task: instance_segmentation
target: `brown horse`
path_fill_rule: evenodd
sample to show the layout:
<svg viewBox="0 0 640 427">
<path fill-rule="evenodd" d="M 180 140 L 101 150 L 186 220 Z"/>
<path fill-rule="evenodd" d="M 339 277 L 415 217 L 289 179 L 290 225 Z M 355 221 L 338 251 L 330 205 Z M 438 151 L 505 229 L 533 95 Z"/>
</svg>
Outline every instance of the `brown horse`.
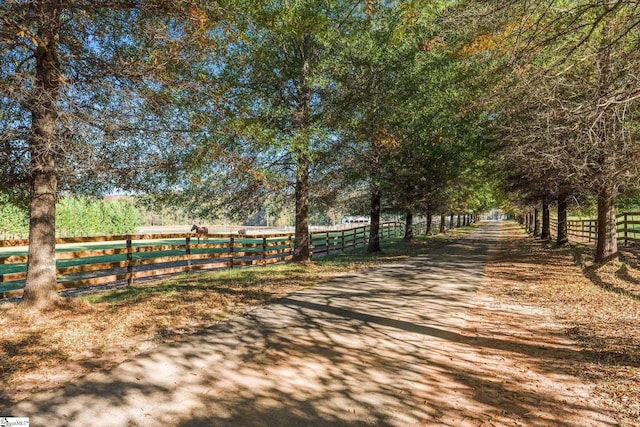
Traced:
<svg viewBox="0 0 640 427">
<path fill-rule="evenodd" d="M 195 231 L 196 234 L 198 239 L 198 244 L 200 240 L 200 235 L 204 235 L 203 240 L 207 239 L 206 235 L 208 234 L 208 228 L 203 226 L 199 226 L 194 224 L 191 229 L 190 231 Z"/>
</svg>

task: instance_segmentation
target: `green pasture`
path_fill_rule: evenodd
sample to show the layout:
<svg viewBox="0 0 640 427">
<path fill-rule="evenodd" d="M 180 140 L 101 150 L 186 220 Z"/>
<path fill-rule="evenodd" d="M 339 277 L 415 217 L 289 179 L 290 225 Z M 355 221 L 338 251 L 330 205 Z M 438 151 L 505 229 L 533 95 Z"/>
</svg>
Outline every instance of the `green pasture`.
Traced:
<svg viewBox="0 0 640 427">
<path fill-rule="evenodd" d="M 640 239 L 640 224 L 632 224 L 624 222 L 624 218 L 621 214 L 617 219 L 618 222 L 617 227 L 618 233 L 618 237 L 620 240 L 624 239 L 626 230 L 627 237 L 632 238 L 636 238 Z M 596 225 L 596 218 L 587 218 L 576 216 L 568 216 L 567 219 L 569 221 L 593 221 L 592 231 L 594 230 Z M 632 222 L 636 221 L 640 222 L 640 215 L 627 215 L 627 221 Z M 589 231 L 589 228 L 587 224 L 585 224 L 585 233 Z M 557 221 L 556 217 L 552 216 L 553 219 Z"/>
</svg>

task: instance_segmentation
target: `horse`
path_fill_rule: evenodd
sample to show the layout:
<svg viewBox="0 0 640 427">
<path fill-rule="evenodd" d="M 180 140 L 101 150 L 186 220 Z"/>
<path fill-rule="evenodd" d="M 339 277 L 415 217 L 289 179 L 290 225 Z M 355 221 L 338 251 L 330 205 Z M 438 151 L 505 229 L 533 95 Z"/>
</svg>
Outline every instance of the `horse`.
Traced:
<svg viewBox="0 0 640 427">
<path fill-rule="evenodd" d="M 208 234 L 208 228 L 203 226 L 199 226 L 194 224 L 191 229 L 190 231 L 195 231 L 196 234 L 198 239 L 198 244 L 200 239 L 200 235 L 204 235 L 203 240 L 207 239 L 206 235 Z"/>
</svg>

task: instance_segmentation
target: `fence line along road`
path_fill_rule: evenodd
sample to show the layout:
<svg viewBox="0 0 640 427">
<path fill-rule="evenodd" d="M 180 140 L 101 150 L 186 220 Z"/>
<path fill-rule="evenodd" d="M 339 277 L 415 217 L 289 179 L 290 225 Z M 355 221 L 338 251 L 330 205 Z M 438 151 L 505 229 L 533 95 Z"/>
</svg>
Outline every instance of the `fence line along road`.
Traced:
<svg viewBox="0 0 640 427">
<path fill-rule="evenodd" d="M 198 270 L 228 268 L 275 263 L 292 259 L 294 233 L 254 234 L 244 233 L 210 234 L 198 238 L 194 233 L 144 234 L 56 238 L 56 259 L 59 290 L 101 285 L 124 281 L 130 286 L 137 279 Z M 16 298 L 22 296 L 26 276 L 28 239 L 0 241 L 0 265 L 0 299 Z M 312 257 L 338 252 L 368 244 L 369 225 L 309 232 L 310 248 Z M 443 219 L 433 215 L 432 232 L 437 232 L 440 227 L 448 229 L 470 224 L 473 216 L 452 214 Z M 405 224 L 400 222 L 385 222 L 381 224 L 380 238 L 389 238 L 405 231 Z M 412 227 L 415 234 L 426 233 L 426 222 L 417 222 Z"/>
<path fill-rule="evenodd" d="M 617 236 L 619 241 L 626 245 L 636 242 L 640 242 L 640 212 L 626 212 L 617 215 Z M 589 218 L 591 219 L 581 219 L 567 220 L 567 233 L 569 237 L 572 237 L 578 241 L 588 243 L 597 241 L 597 219 Z M 524 217 L 522 223 L 532 233 L 535 225 L 531 217 Z M 550 218 L 550 225 L 551 231 L 557 235 L 557 218 Z"/>
<path fill-rule="evenodd" d="M 171 234 L 151 234 L 58 238 L 56 254 L 58 285 L 59 290 L 98 285 L 125 280 L 131 286 L 135 279 L 205 269 L 228 268 L 252 265 L 264 265 L 292 259 L 294 237 L 293 233 L 251 235 L 237 234 L 210 234 L 198 240 L 194 234 L 186 233 Z M 0 258 L 0 298 L 4 299 L 22 296 L 26 272 L 27 255 L 24 246 L 28 245 L 28 240 L 2 240 L 0 248 L 9 248 L 9 254 Z M 342 251 L 367 244 L 369 225 L 336 230 L 316 231 L 310 233 L 310 246 L 312 257 Z M 381 238 L 388 238 L 404 231 L 404 223 L 388 222 L 381 225 Z"/>
</svg>

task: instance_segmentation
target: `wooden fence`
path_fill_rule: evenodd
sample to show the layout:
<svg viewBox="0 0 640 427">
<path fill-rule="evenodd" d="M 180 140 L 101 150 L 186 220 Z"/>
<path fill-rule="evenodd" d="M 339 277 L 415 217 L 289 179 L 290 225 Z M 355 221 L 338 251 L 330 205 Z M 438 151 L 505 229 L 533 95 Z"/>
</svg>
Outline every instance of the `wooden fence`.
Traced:
<svg viewBox="0 0 640 427">
<path fill-rule="evenodd" d="M 198 241 L 194 234 L 159 234 L 58 238 L 56 253 L 58 288 L 63 289 L 97 285 L 126 280 L 130 286 L 135 279 L 205 269 L 228 268 L 252 265 L 262 265 L 289 260 L 292 256 L 294 237 L 292 233 L 253 236 L 236 234 L 210 234 Z M 313 257 L 356 247 L 367 244 L 369 226 L 351 228 L 310 233 L 310 249 Z M 23 253 L 0 257 L 0 293 L 0 298 L 10 298 L 22 295 L 26 271 L 27 255 Z M 404 223 L 388 222 L 381 225 L 381 238 L 388 238 L 404 231 Z M 29 245 L 27 240 L 0 240 L 0 247 L 23 247 Z M 90 247 L 81 247 L 85 243 Z"/>
<path fill-rule="evenodd" d="M 636 242 L 640 242 L 640 212 L 626 212 L 617 216 L 617 225 L 618 241 L 626 245 Z M 567 233 L 569 237 L 581 242 L 589 243 L 597 241 L 597 219 L 577 219 L 577 220 L 567 220 Z M 550 226 L 552 232 L 557 234 L 557 219 L 551 217 Z"/>
</svg>

